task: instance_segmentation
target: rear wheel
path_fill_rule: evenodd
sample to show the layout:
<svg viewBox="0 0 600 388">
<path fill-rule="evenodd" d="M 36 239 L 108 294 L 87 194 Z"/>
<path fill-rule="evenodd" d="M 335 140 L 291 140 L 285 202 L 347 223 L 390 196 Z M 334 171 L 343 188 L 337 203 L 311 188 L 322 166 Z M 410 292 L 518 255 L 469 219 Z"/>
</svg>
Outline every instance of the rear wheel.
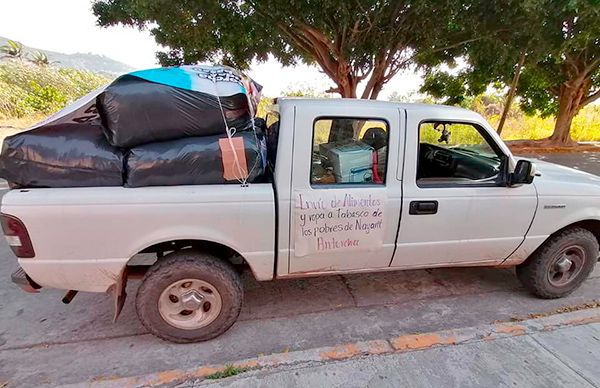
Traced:
<svg viewBox="0 0 600 388">
<path fill-rule="evenodd" d="M 588 230 L 575 227 L 563 231 L 552 237 L 541 246 L 527 261 L 516 268 L 518 278 L 525 287 L 539 297 L 548 299 L 559 298 L 567 295 L 577 289 L 593 270 L 599 255 L 599 247 L 597 238 Z"/>
<path fill-rule="evenodd" d="M 153 334 L 165 340 L 180 343 L 204 341 L 217 337 L 231 327 L 239 315 L 242 306 L 243 292 L 239 276 L 230 264 L 210 255 L 189 250 L 172 253 L 156 263 L 149 269 L 137 293 L 136 300 L 136 308 L 138 316 L 143 325 Z"/>
</svg>

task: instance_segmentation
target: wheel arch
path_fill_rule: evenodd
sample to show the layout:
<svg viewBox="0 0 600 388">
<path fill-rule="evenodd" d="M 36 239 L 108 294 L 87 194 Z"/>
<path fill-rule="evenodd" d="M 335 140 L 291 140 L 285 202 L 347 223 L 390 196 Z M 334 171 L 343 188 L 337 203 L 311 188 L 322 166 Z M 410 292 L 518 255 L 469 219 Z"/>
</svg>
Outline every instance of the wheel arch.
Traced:
<svg viewBox="0 0 600 388">
<path fill-rule="evenodd" d="M 594 235 L 600 245 L 600 219 L 590 218 L 572 222 L 556 230 L 552 233 L 548 235 L 542 240 L 537 240 L 533 245 L 527 244 L 527 240 L 508 258 L 499 266 L 506 267 L 510 267 L 522 264 L 526 262 L 554 236 L 570 228 L 579 227 L 589 231 Z"/>
<path fill-rule="evenodd" d="M 586 219 L 588 220 L 577 221 L 565 226 L 551 234 L 544 242 L 544 243 L 557 234 L 567 229 L 578 227 L 585 229 L 591 232 L 595 236 L 600 246 L 600 220 L 596 219 Z"/>
<path fill-rule="evenodd" d="M 163 241 L 153 243 L 141 249 L 129 258 L 128 264 L 139 254 L 152 253 L 163 254 L 167 252 L 177 251 L 185 249 L 192 249 L 212 254 L 219 258 L 226 259 L 234 257 L 238 257 L 245 261 L 242 255 L 236 250 L 227 245 L 222 243 L 204 239 L 168 239 Z"/>
<path fill-rule="evenodd" d="M 163 241 L 155 242 L 140 249 L 131 255 L 119 275 L 114 284 L 109 288 L 109 292 L 113 294 L 115 307 L 114 312 L 113 321 L 116 321 L 123 307 L 126 296 L 125 290 L 129 279 L 134 278 L 142 278 L 149 267 L 162 258 L 164 254 L 188 249 L 192 249 L 202 252 L 209 253 L 225 261 L 228 261 L 233 264 L 248 264 L 256 279 L 256 274 L 253 268 L 238 251 L 224 244 L 208 240 L 196 239 L 168 239 Z M 137 260 L 143 254 L 150 254 L 156 252 L 156 259 L 149 262 Z M 231 260 L 236 258 L 240 258 L 237 260 Z"/>
</svg>

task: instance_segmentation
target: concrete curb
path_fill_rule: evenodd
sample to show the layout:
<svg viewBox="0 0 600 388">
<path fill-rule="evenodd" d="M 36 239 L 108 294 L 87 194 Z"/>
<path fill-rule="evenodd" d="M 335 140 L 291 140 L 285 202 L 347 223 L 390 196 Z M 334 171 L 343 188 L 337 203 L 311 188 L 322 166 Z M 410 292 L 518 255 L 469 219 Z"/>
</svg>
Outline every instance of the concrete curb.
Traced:
<svg viewBox="0 0 600 388">
<path fill-rule="evenodd" d="M 256 369 L 306 363 L 318 363 L 351 359 L 356 357 L 415 351 L 444 346 L 457 345 L 482 341 L 490 341 L 498 339 L 550 331 L 565 327 L 594 323 L 600 323 L 600 307 L 553 315 L 541 318 L 509 323 L 501 323 L 426 333 L 410 334 L 384 339 L 343 344 L 339 345 L 270 355 L 236 361 L 229 364 L 239 368 L 245 368 Z M 201 379 L 226 368 L 225 364 L 207 365 L 187 370 L 171 370 L 140 376 L 123 378 L 116 376 L 98 377 L 86 384 L 93 387 L 149 387 L 175 383 L 187 380 Z"/>
</svg>

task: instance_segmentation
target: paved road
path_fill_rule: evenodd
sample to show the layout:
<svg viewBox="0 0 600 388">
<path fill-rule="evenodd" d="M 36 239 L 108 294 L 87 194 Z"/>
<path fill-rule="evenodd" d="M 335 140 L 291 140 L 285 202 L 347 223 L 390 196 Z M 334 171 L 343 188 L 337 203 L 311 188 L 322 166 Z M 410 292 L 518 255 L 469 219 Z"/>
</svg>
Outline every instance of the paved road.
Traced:
<svg viewBox="0 0 600 388">
<path fill-rule="evenodd" d="M 138 282 L 130 282 L 128 292 L 130 296 L 119 322 L 111 324 L 112 302 L 108 296 L 82 293 L 68 306 L 60 303 L 61 291 L 45 290 L 39 295 L 24 294 L 8 281 L 9 274 L 17 266 L 3 239 L 0 245 L 0 273 L 5 279 L 0 285 L 0 386 L 7 381 L 8 387 L 66 384 L 118 376 L 134 376 L 162 370 L 191 368 L 201 364 L 219 363 L 289 350 L 297 350 L 418 332 L 424 332 L 489 323 L 496 320 L 508 320 L 512 317 L 524 317 L 533 312 L 548 312 L 562 306 L 589 302 L 599 297 L 600 270 L 575 294 L 560 300 L 539 300 L 526 293 L 518 284 L 512 271 L 504 269 L 446 269 L 332 277 L 259 283 L 246 274 L 244 278 L 246 298 L 240 321 L 228 332 L 217 340 L 200 344 L 176 345 L 163 342 L 146 333 L 137 320 L 132 302 Z M 599 174 L 596 155 L 586 155 L 574 161 L 567 158 L 565 163 L 577 163 L 582 168 Z M 562 155 L 552 155 L 549 160 L 566 158 Z"/>
<path fill-rule="evenodd" d="M 523 155 L 525 156 L 563 165 L 591 173 L 600 176 L 600 152 L 584 152 L 580 153 L 567 153 L 545 154 L 535 154 Z"/>
</svg>

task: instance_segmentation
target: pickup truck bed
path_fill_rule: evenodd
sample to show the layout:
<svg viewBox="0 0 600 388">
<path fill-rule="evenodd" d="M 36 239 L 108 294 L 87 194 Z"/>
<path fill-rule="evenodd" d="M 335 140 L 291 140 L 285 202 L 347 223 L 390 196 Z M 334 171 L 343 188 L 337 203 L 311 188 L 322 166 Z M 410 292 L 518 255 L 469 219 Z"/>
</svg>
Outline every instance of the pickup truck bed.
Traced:
<svg viewBox="0 0 600 388">
<path fill-rule="evenodd" d="M 253 184 L 247 187 L 231 185 L 152 187 L 130 189 L 121 187 L 14 190 L 3 196 L 2 213 L 18 214 L 20 220 L 24 223 L 35 246 L 36 256 L 34 260 L 20 259 L 20 265 L 31 278 L 44 278 L 44 286 L 104 293 L 119 277 L 126 263 L 136 254 L 160 242 L 193 240 L 200 236 L 205 240 L 229 247 L 246 260 L 260 281 L 273 278 L 275 214 L 273 188 L 270 184 Z M 77 285 L 71 281 L 78 278 Z"/>
</svg>

